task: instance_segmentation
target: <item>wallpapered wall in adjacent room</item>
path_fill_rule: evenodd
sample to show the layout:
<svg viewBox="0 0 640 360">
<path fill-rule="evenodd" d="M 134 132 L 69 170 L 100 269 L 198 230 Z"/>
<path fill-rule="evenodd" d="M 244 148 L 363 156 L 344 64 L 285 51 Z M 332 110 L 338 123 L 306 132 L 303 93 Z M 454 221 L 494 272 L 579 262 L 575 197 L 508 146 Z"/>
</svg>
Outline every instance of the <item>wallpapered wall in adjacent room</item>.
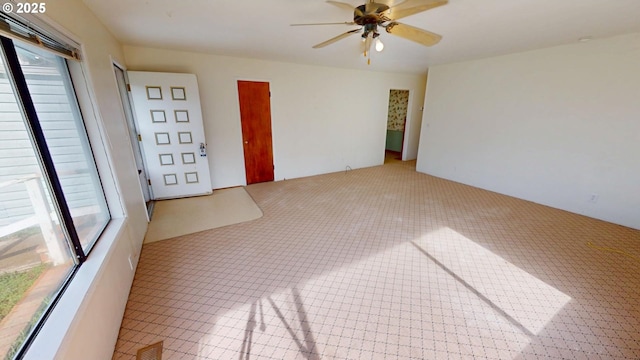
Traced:
<svg viewBox="0 0 640 360">
<path fill-rule="evenodd" d="M 387 130 L 403 131 L 406 118 L 407 114 L 407 110 L 409 97 L 409 90 L 397 90 L 391 89 L 389 99 L 388 122 Z"/>
</svg>

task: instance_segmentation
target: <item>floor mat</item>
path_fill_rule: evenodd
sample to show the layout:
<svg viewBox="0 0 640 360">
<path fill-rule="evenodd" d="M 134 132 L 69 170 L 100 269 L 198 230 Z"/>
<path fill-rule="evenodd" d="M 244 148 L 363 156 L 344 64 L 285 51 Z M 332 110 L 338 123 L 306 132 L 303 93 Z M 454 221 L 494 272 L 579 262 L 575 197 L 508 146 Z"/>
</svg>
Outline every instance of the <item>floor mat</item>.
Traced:
<svg viewBox="0 0 640 360">
<path fill-rule="evenodd" d="M 262 217 L 263 213 L 243 187 L 237 187 L 228 189 L 216 190 L 210 195 L 179 199 L 156 201 L 154 212 L 144 242 L 148 243 L 206 230 L 253 220 Z"/>
</svg>

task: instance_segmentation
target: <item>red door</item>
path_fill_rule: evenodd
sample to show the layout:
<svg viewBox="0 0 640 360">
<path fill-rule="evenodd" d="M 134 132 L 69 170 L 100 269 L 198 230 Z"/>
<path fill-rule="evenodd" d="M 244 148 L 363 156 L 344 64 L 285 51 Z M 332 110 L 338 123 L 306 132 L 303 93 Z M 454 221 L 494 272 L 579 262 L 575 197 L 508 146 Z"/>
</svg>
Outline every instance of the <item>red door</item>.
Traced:
<svg viewBox="0 0 640 360">
<path fill-rule="evenodd" d="M 238 81 L 238 89 L 241 121 L 242 129 L 244 152 L 246 180 L 248 184 L 271 181 L 274 181 L 274 169 L 273 160 L 269 82 Z"/>
</svg>

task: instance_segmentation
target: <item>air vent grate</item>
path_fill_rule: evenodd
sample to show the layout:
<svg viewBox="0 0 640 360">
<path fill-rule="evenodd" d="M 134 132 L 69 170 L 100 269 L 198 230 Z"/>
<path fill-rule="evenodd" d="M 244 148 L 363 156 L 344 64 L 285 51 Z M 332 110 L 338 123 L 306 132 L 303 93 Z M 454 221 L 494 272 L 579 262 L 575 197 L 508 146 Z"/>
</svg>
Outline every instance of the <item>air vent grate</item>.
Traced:
<svg viewBox="0 0 640 360">
<path fill-rule="evenodd" d="M 136 360 L 162 360 L 162 354 L 163 342 L 161 341 L 156 343 L 155 343 L 145 347 L 138 350 Z"/>
</svg>

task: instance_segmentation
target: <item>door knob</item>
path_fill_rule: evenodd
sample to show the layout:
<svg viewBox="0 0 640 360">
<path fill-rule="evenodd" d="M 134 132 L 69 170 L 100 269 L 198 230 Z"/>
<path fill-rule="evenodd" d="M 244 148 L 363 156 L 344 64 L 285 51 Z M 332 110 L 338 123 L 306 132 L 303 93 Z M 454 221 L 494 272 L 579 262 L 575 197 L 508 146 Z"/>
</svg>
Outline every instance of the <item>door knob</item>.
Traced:
<svg viewBox="0 0 640 360">
<path fill-rule="evenodd" d="M 245 140 L 244 143 L 246 144 L 250 143 L 249 142 Z"/>
</svg>

